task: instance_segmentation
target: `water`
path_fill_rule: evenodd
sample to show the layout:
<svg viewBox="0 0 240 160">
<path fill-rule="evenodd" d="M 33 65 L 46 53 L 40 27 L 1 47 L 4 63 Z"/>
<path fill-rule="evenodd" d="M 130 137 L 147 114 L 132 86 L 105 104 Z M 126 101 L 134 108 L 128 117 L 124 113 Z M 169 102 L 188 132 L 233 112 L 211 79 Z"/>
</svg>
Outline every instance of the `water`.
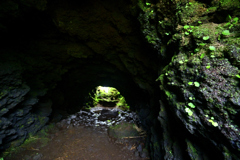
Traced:
<svg viewBox="0 0 240 160">
<path fill-rule="evenodd" d="M 14 154 L 10 157 L 6 157 L 5 160 L 142 160 L 149 159 L 145 144 L 145 136 L 132 137 L 128 137 L 119 139 L 109 137 L 108 132 L 108 127 L 111 125 L 115 125 L 124 121 L 124 123 L 140 123 L 135 113 L 131 112 L 118 111 L 118 116 L 111 116 L 111 112 L 106 112 L 109 114 L 104 114 L 105 116 L 110 114 L 110 118 L 100 119 L 101 111 L 91 112 L 81 111 L 73 115 L 72 115 L 58 123 L 51 131 L 48 135 L 49 142 L 43 146 L 44 139 L 39 138 L 36 142 L 24 148 L 22 148 L 20 152 L 16 154 Z"/>
</svg>

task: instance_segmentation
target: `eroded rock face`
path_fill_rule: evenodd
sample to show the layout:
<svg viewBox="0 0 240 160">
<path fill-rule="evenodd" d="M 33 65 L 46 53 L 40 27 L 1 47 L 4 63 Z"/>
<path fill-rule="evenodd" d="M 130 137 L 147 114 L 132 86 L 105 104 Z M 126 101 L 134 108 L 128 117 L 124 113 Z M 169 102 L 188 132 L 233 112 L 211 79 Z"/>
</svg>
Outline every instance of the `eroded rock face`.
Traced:
<svg viewBox="0 0 240 160">
<path fill-rule="evenodd" d="M 164 27 L 170 25 L 165 21 L 159 21 L 158 26 L 162 27 L 167 35 L 171 32 L 172 33 L 165 50 L 158 49 L 164 59 L 167 60 L 165 53 L 174 55 L 163 68 L 159 77 L 160 87 L 165 98 L 161 98 L 159 118 L 163 131 L 163 136 L 162 141 L 165 159 L 185 159 L 182 151 L 178 148 L 179 144 L 186 144 L 189 158 L 194 159 L 197 157 L 200 159 L 211 159 L 211 155 L 204 149 L 209 145 L 208 149 L 220 158 L 217 159 L 239 159 L 239 121 L 235 118 L 238 116 L 239 100 L 239 81 L 238 76 L 239 72 L 237 59 L 239 52 L 239 45 L 236 40 L 239 36 L 239 7 L 233 6 L 233 4 L 239 4 L 238 0 L 233 2 L 227 1 L 213 1 L 208 3 L 197 1 L 188 2 L 184 1 L 178 2 L 174 2 L 178 26 L 173 30 Z M 146 16 L 147 9 L 158 8 L 158 4 L 152 4 L 142 9 Z M 178 127 L 174 129 L 166 125 L 166 121 L 171 127 L 176 120 L 182 121 Z M 148 25 L 153 27 L 157 22 L 153 19 Z M 171 132 L 175 130 L 180 134 L 175 137 Z M 172 51 L 171 47 L 177 45 L 178 49 Z M 162 14 L 160 10 L 161 13 L 154 15 L 161 19 Z M 191 140 L 194 136 L 196 140 Z M 167 4 L 164 0 L 162 3 Z M 235 12 L 231 11 L 235 8 Z M 171 25 L 174 27 L 175 23 Z M 224 12 L 225 14 L 219 15 Z"/>
</svg>

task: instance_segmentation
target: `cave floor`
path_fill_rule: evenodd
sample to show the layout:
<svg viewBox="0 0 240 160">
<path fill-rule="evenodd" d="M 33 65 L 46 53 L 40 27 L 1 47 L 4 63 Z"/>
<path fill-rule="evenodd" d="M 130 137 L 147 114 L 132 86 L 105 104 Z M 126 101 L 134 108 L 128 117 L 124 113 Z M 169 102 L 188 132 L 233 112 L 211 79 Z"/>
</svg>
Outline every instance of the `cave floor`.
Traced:
<svg viewBox="0 0 240 160">
<path fill-rule="evenodd" d="M 39 136 L 35 136 L 28 138 L 34 142 L 29 142 L 28 144 L 21 147 L 20 148 L 17 153 L 16 153 L 4 158 L 4 160 L 124 160 L 141 160 L 150 159 L 146 157 L 142 158 L 140 151 L 138 153 L 139 147 L 144 149 L 145 142 L 143 137 L 139 138 L 126 138 L 116 139 L 109 136 L 108 129 L 105 127 L 102 128 L 98 126 L 74 125 L 67 123 L 67 120 L 64 120 L 49 130 L 45 136 L 41 136 L 41 131 Z M 76 115 L 71 116 L 68 120 L 76 120 Z"/>
<path fill-rule="evenodd" d="M 91 127 L 71 127 L 65 130 L 58 131 L 54 134 L 54 138 L 44 147 L 41 148 L 37 147 L 42 145 L 40 140 L 38 145 L 36 142 L 34 145 L 27 148 L 20 153 L 9 159 L 14 160 L 26 159 L 43 160 L 104 160 L 118 160 L 129 159 L 134 160 L 143 159 L 134 155 L 134 151 L 137 146 L 133 146 L 125 144 L 117 144 L 109 140 L 108 136 L 107 131 L 103 131 L 97 130 Z"/>
</svg>

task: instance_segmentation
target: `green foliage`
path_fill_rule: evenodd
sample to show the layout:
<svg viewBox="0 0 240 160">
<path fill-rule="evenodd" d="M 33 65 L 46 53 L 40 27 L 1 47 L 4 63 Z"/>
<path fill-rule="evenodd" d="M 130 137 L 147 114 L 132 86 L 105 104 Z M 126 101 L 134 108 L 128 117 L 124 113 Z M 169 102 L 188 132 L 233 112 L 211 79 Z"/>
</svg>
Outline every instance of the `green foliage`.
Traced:
<svg viewBox="0 0 240 160">
<path fill-rule="evenodd" d="M 199 82 L 194 82 L 194 84 L 197 88 L 198 87 L 200 86 Z"/>
<path fill-rule="evenodd" d="M 172 94 L 168 91 L 165 91 L 165 94 L 170 98 L 172 98 Z"/>
<path fill-rule="evenodd" d="M 225 24 L 225 27 L 228 27 L 230 29 L 235 26 L 236 26 L 236 25 L 238 22 L 239 18 L 237 17 L 236 17 L 232 19 L 233 18 L 229 15 L 228 14 L 229 22 Z"/>
<path fill-rule="evenodd" d="M 185 32 L 185 35 L 189 35 L 189 33 L 187 32 Z"/>
<path fill-rule="evenodd" d="M 218 125 L 218 123 L 213 121 L 212 119 L 207 120 L 215 127 L 219 126 Z"/>
<path fill-rule="evenodd" d="M 201 43 L 198 45 L 204 46 L 207 44 L 205 43 Z"/>
<path fill-rule="evenodd" d="M 192 110 L 186 107 L 185 110 L 188 114 L 190 116 L 194 115 L 193 114 L 193 112 L 191 111 Z"/>
<path fill-rule="evenodd" d="M 200 56 L 201 59 L 204 58 L 205 54 L 203 52 Z"/>
<path fill-rule="evenodd" d="M 193 82 L 188 82 L 188 85 L 193 85 Z"/>
<path fill-rule="evenodd" d="M 236 24 L 237 24 L 239 19 L 240 18 L 236 17 L 233 19 L 233 23 Z"/>
<path fill-rule="evenodd" d="M 189 100 L 194 100 L 196 98 L 194 97 L 189 97 Z"/>
<path fill-rule="evenodd" d="M 225 36 L 231 35 L 230 34 L 229 30 L 225 30 L 221 33 Z"/>
<path fill-rule="evenodd" d="M 199 50 L 201 49 L 197 48 L 193 51 L 196 52 L 201 51 Z"/>
<path fill-rule="evenodd" d="M 184 29 L 188 29 L 189 27 L 190 26 L 186 25 L 185 24 Z"/>
<path fill-rule="evenodd" d="M 190 102 L 189 104 L 188 102 L 188 106 L 192 108 L 195 108 L 195 105 L 194 104 Z"/>
<path fill-rule="evenodd" d="M 212 66 L 206 66 L 206 69 L 208 69 Z"/>
<path fill-rule="evenodd" d="M 151 5 L 151 3 L 146 3 L 146 5 Z"/>
<path fill-rule="evenodd" d="M 209 49 L 212 51 L 216 50 L 215 49 L 215 47 L 213 46 L 209 46 Z"/>
<path fill-rule="evenodd" d="M 4 160 L 1 156 L 0 160 Z"/>
<path fill-rule="evenodd" d="M 240 78 L 240 75 L 237 74 L 236 77 L 239 78 Z"/>
<path fill-rule="evenodd" d="M 209 36 L 205 36 L 204 35 L 203 40 L 208 40 L 209 38 Z"/>
<path fill-rule="evenodd" d="M 199 21 L 197 22 L 200 24 L 203 22 Z"/>
</svg>

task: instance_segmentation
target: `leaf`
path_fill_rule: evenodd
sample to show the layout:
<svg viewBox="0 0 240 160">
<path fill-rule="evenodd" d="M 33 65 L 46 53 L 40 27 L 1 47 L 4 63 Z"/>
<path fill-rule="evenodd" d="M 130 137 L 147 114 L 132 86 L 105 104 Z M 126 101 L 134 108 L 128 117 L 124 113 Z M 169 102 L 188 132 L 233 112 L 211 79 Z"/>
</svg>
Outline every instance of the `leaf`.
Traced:
<svg viewBox="0 0 240 160">
<path fill-rule="evenodd" d="M 194 104 L 190 102 L 189 104 L 188 102 L 188 106 L 192 108 L 195 108 L 195 105 Z"/>
<path fill-rule="evenodd" d="M 189 27 L 190 26 L 186 25 L 185 24 L 184 29 L 188 29 Z"/>
<path fill-rule="evenodd" d="M 205 36 L 204 35 L 203 40 L 208 40 L 209 38 L 209 36 Z"/>
<path fill-rule="evenodd" d="M 230 35 L 230 34 L 229 30 L 225 30 L 221 33 L 226 36 L 229 35 Z"/>
<path fill-rule="evenodd" d="M 209 46 L 209 49 L 212 51 L 216 50 L 215 49 L 215 47 L 213 46 Z"/>
<path fill-rule="evenodd" d="M 232 20 L 234 21 L 238 21 L 239 19 L 240 18 L 236 17 Z"/>
<path fill-rule="evenodd" d="M 201 51 L 199 50 L 201 49 L 197 48 L 193 51 L 196 52 Z"/>
<path fill-rule="evenodd" d="M 200 86 L 199 82 L 194 82 L 194 84 L 197 88 L 198 87 Z"/>
<path fill-rule="evenodd" d="M 233 18 L 229 15 L 228 15 L 230 20 Z"/>
<path fill-rule="evenodd" d="M 212 66 L 206 66 L 206 69 L 208 69 Z"/>
<path fill-rule="evenodd" d="M 197 22 L 200 24 L 203 22 L 199 21 Z"/>
<path fill-rule="evenodd" d="M 192 82 L 188 82 L 189 85 L 192 85 L 194 83 Z"/>
<path fill-rule="evenodd" d="M 204 58 L 205 54 L 203 52 L 200 57 L 201 59 Z"/>
<path fill-rule="evenodd" d="M 151 3 L 146 3 L 146 5 L 151 5 Z"/>
<path fill-rule="evenodd" d="M 185 35 L 189 35 L 189 33 L 187 32 L 185 32 Z"/>
<path fill-rule="evenodd" d="M 189 108 L 185 108 L 185 111 L 189 114 L 187 115 L 192 116 L 193 114 L 193 113 Z"/>
<path fill-rule="evenodd" d="M 234 24 L 238 23 L 239 18 L 237 17 L 236 16 L 233 20 Z"/>
</svg>

